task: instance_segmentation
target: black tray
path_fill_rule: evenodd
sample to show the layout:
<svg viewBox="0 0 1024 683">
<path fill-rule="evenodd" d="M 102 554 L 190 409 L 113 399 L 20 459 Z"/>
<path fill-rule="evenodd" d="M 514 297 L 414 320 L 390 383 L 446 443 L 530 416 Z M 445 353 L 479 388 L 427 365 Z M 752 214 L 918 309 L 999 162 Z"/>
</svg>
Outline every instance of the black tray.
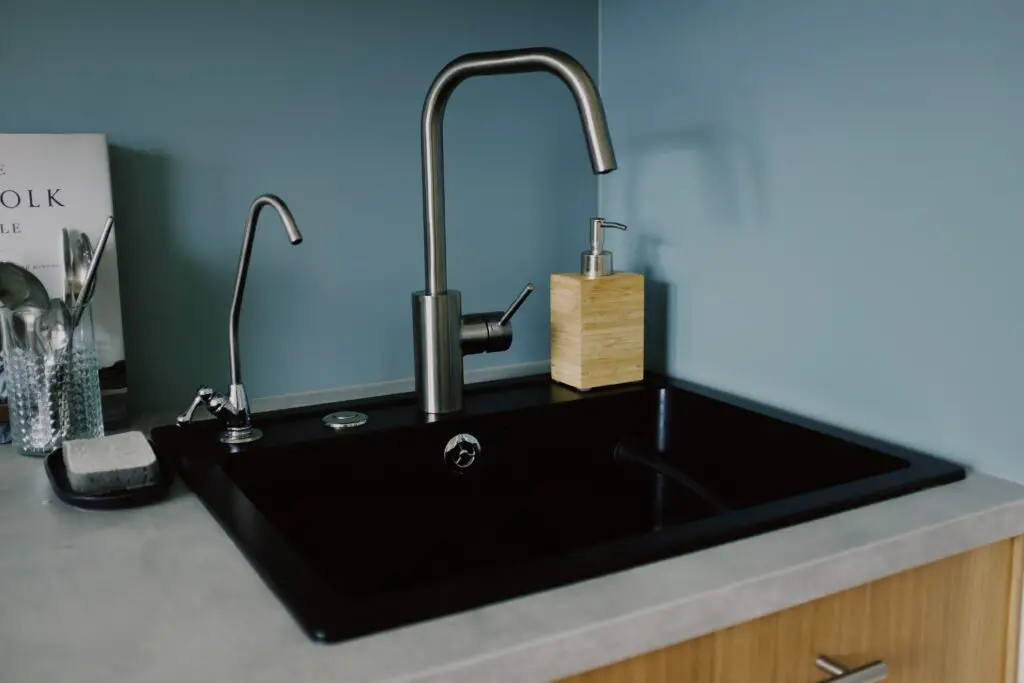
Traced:
<svg viewBox="0 0 1024 683">
<path fill-rule="evenodd" d="M 158 454 L 158 477 L 156 482 L 145 486 L 101 494 L 81 494 L 72 490 L 69 483 L 62 450 L 57 449 L 45 457 L 44 464 L 48 479 L 57 497 L 66 504 L 85 509 L 110 510 L 137 507 L 157 502 L 166 496 L 173 481 L 173 464 L 165 461 Z"/>
</svg>

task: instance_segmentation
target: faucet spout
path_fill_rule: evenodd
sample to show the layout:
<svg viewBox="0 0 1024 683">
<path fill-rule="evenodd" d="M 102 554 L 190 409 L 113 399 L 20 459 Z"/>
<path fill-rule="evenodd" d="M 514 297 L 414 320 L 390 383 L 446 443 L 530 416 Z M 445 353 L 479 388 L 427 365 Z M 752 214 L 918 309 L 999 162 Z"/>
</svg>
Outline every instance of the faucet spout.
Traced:
<svg viewBox="0 0 1024 683">
<path fill-rule="evenodd" d="M 242 383 L 238 345 L 238 333 L 240 312 L 252 250 L 256 226 L 262 209 L 267 206 L 272 207 L 279 215 L 291 244 L 296 245 L 302 241 L 302 236 L 298 229 L 293 216 L 285 203 L 279 197 L 269 194 L 263 194 L 256 198 L 251 205 L 246 222 L 242 248 L 236 278 L 229 319 L 229 351 L 231 394 L 239 392 Z M 240 399 L 244 400 L 244 392 L 241 392 Z"/>
<path fill-rule="evenodd" d="M 601 174 L 615 170 L 617 165 L 603 106 L 597 88 L 583 66 L 567 53 L 551 48 L 531 48 L 518 50 L 484 52 L 467 54 L 452 61 L 439 72 L 428 91 L 422 114 L 422 142 L 426 293 L 430 295 L 444 294 L 447 289 L 443 152 L 442 129 L 447 102 L 460 83 L 473 76 L 545 71 L 557 76 L 569 89 L 575 98 L 594 173 Z"/>
<path fill-rule="evenodd" d="M 443 145 L 443 121 L 447 103 L 459 84 L 472 76 L 544 71 L 554 74 L 567 86 L 575 98 L 594 173 L 606 173 L 617 167 L 602 102 L 595 85 L 581 64 L 565 52 L 548 48 L 531 48 L 519 50 L 473 53 L 464 55 L 448 63 L 434 79 L 423 106 L 421 128 L 424 215 L 425 289 L 412 294 L 416 389 L 421 409 L 429 415 L 461 411 L 464 378 L 463 357 L 472 354 L 504 351 L 511 347 L 513 335 L 511 317 L 534 289 L 529 283 L 506 310 L 462 315 L 460 291 L 448 289 L 446 263 Z"/>
</svg>

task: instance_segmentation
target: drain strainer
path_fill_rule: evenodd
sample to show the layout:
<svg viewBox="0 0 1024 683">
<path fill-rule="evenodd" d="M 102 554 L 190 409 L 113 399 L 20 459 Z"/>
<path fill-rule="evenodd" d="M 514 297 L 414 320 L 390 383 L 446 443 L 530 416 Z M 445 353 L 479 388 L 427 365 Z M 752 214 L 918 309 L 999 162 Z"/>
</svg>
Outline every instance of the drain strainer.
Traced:
<svg viewBox="0 0 1024 683">
<path fill-rule="evenodd" d="M 356 411 L 340 411 L 329 414 L 322 419 L 325 426 L 338 430 L 361 426 L 367 423 L 368 419 L 367 415 Z"/>
</svg>

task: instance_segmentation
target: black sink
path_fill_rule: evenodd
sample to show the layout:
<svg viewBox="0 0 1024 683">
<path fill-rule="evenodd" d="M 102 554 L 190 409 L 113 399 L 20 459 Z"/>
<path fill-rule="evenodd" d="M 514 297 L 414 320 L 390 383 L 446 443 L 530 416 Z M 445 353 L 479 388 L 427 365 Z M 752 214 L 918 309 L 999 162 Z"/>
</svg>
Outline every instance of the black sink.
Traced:
<svg viewBox="0 0 1024 683">
<path fill-rule="evenodd" d="M 265 439 L 242 448 L 220 445 L 213 422 L 154 430 L 154 447 L 177 461 L 183 476 L 314 640 L 337 641 L 550 588 L 730 541 L 963 478 L 964 468 L 937 458 L 762 409 L 742 407 L 658 376 L 639 384 L 581 394 L 536 377 L 479 385 L 467 391 L 464 412 L 430 421 L 416 410 L 413 396 L 404 395 L 257 416 Z M 357 409 L 369 415 L 368 424 L 338 433 L 325 427 L 320 418 L 337 409 Z M 446 446 L 459 433 L 473 436 L 481 448 L 468 445 L 445 456 Z"/>
</svg>

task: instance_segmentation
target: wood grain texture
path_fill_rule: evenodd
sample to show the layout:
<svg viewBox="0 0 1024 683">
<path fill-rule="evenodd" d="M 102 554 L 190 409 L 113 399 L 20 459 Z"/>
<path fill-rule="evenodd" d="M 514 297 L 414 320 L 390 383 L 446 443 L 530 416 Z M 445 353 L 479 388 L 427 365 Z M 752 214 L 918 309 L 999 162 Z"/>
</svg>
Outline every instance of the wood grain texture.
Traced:
<svg viewBox="0 0 1024 683">
<path fill-rule="evenodd" d="M 815 657 L 821 653 L 853 668 L 881 658 L 889 665 L 888 683 L 1008 683 L 1011 665 L 1015 672 L 1017 643 L 1009 625 L 1019 618 L 1021 540 L 1012 539 L 962 554 L 677 645 L 563 680 L 567 683 L 814 683 L 830 678 L 814 666 Z"/>
<path fill-rule="evenodd" d="M 644 278 L 640 274 L 620 273 L 590 279 L 578 274 L 566 273 L 551 275 L 551 372 L 553 380 L 582 390 L 643 380 L 644 363 Z"/>
<path fill-rule="evenodd" d="M 1022 587 L 1024 580 L 1024 537 L 1017 537 L 1012 540 L 1012 553 L 1009 594 L 1010 598 L 1010 610 L 1006 638 L 1006 652 L 1004 672 L 1004 683 L 1018 683 L 1019 677 L 1019 657 L 1021 645 L 1020 639 L 1021 629 Z"/>
</svg>

